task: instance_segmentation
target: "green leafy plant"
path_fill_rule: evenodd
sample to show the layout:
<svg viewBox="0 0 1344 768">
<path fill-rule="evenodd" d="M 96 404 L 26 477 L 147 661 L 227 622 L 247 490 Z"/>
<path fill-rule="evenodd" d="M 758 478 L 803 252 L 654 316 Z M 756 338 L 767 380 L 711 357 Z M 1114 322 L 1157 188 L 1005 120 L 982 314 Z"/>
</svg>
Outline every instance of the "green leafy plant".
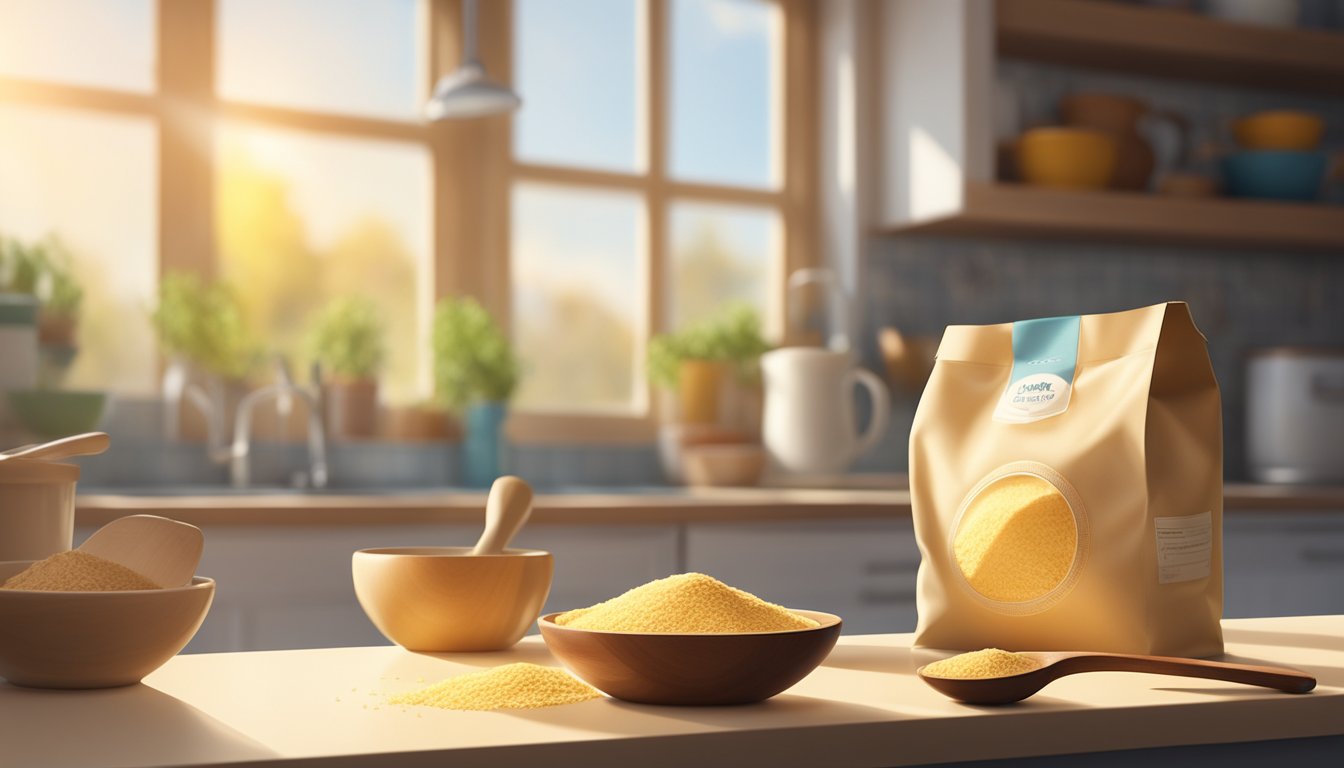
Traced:
<svg viewBox="0 0 1344 768">
<path fill-rule="evenodd" d="M 41 240 L 27 243 L 11 238 L 0 238 L 0 290 L 31 295 L 40 301 L 43 313 L 51 317 L 72 318 L 78 317 L 85 293 L 74 274 L 73 259 L 68 248 L 56 236 L 49 236 Z"/>
<path fill-rule="evenodd" d="M 387 358 L 386 329 L 381 313 L 371 301 L 362 297 L 347 297 L 332 301 L 319 312 L 309 334 L 307 343 L 312 356 L 336 376 L 353 379 L 376 378 Z"/>
<path fill-rule="evenodd" d="M 158 305 L 150 317 L 161 347 L 165 353 L 182 357 L 219 376 L 234 379 L 245 378 L 255 367 L 260 357 L 260 349 L 247 330 L 241 307 L 232 289 L 223 283 L 206 283 L 195 275 L 178 273 L 166 275 L 160 283 Z"/>
<path fill-rule="evenodd" d="M 758 375 L 759 357 L 771 348 L 763 335 L 759 315 L 753 308 L 743 305 L 735 305 L 727 308 L 719 315 L 674 333 L 655 336 L 649 343 L 647 362 L 648 374 L 654 385 L 669 389 L 677 385 L 680 363 L 689 360 L 701 360 L 725 362 L 732 366 L 741 380 L 751 381 Z"/>
<path fill-rule="evenodd" d="M 518 386 L 519 366 L 511 343 L 487 311 L 471 298 L 441 300 L 435 309 L 432 332 L 436 392 L 449 408 L 458 411 L 471 404 L 479 402 L 506 402 Z"/>
</svg>

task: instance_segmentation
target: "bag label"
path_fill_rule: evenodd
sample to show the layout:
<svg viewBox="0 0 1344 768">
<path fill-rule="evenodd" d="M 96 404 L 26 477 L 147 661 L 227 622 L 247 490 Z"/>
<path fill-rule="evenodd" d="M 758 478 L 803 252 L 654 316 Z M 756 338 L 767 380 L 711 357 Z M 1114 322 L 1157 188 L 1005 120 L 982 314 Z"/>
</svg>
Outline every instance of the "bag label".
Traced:
<svg viewBox="0 0 1344 768">
<path fill-rule="evenodd" d="M 1014 360 L 1008 383 L 995 408 L 993 421 L 1015 424 L 1032 423 L 1067 411 L 1076 369 L 1080 322 L 1080 315 L 1014 322 L 1012 329 Z"/>
<path fill-rule="evenodd" d="M 1211 512 L 1195 515 L 1154 518 L 1156 537 L 1158 573 L 1158 584 L 1182 582 L 1207 578 L 1211 572 L 1212 534 Z"/>
</svg>

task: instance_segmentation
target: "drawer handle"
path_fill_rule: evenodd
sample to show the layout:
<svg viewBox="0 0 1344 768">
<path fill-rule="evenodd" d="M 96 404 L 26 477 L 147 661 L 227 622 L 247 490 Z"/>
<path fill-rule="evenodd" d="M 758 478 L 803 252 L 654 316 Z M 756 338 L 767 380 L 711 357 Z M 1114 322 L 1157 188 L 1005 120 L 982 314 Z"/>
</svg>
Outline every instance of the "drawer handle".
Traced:
<svg viewBox="0 0 1344 768">
<path fill-rule="evenodd" d="M 906 604 L 915 602 L 916 598 L 915 591 L 911 589 L 905 590 L 894 590 L 862 589 L 859 594 L 859 600 L 862 604 L 871 605 Z"/>
<path fill-rule="evenodd" d="M 901 560 L 897 561 L 870 561 L 864 565 L 864 574 L 874 576 L 896 574 L 906 574 L 915 572 L 919 565 L 918 561 Z"/>
<path fill-rule="evenodd" d="M 1336 550 L 1310 548 L 1304 549 L 1300 552 L 1300 559 L 1307 562 L 1320 563 L 1344 563 L 1344 550 Z"/>
</svg>

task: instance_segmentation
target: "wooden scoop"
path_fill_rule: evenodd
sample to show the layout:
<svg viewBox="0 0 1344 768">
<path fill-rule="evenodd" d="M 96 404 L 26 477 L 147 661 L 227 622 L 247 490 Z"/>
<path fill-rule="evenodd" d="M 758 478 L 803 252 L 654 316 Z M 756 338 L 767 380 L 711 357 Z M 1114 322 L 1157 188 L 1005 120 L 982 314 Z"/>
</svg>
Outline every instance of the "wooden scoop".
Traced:
<svg viewBox="0 0 1344 768">
<path fill-rule="evenodd" d="M 196 526 L 153 515 L 135 515 L 115 519 L 95 532 L 77 550 L 118 563 L 142 575 L 162 587 L 168 588 L 188 585 L 194 575 L 203 550 L 203 533 Z"/>
<path fill-rule="evenodd" d="M 497 555 L 502 553 L 516 534 L 523 526 L 531 514 L 533 493 L 531 487 L 523 479 L 513 476 L 501 476 L 495 480 L 489 492 L 486 507 L 486 526 L 471 555 Z"/>
<path fill-rule="evenodd" d="M 920 667 L 916 672 L 928 685 L 952 699 L 970 704 L 998 705 L 1020 701 L 1034 694 L 1054 680 L 1067 675 L 1089 672 L 1120 671 L 1213 679 L 1271 688 L 1291 693 L 1306 693 L 1316 686 L 1315 678 L 1298 670 L 1280 667 L 1270 667 L 1157 656 L 1078 652 L 1025 652 L 1021 654 L 1042 663 L 1041 669 L 1014 675 L 991 678 L 962 679 L 930 676 L 924 673 L 925 667 Z"/>
<path fill-rule="evenodd" d="M 24 446 L 0 453 L 0 461 L 20 458 L 33 460 L 56 461 L 75 456 L 102 454 L 110 446 L 110 436 L 105 432 L 90 432 L 61 438 L 44 443 Z"/>
</svg>

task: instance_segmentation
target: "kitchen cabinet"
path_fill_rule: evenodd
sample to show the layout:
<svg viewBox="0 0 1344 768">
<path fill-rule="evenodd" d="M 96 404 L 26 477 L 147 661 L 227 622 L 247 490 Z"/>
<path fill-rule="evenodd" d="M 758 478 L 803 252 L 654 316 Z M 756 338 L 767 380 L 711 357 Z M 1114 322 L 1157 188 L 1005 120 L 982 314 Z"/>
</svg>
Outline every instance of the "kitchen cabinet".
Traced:
<svg viewBox="0 0 1344 768">
<path fill-rule="evenodd" d="M 1225 516 L 1224 532 L 1225 588 L 1225 617 L 1330 614 L 1344 612 L 1344 514 L 1336 513 L 1241 513 Z"/>
<path fill-rule="evenodd" d="M 701 571 L 774 602 L 791 607 L 824 611 L 843 616 L 845 633 L 905 632 L 915 629 L 915 577 L 920 558 L 909 518 L 886 521 L 815 521 L 758 525 L 690 525 L 686 535 L 686 570 Z"/>
</svg>

